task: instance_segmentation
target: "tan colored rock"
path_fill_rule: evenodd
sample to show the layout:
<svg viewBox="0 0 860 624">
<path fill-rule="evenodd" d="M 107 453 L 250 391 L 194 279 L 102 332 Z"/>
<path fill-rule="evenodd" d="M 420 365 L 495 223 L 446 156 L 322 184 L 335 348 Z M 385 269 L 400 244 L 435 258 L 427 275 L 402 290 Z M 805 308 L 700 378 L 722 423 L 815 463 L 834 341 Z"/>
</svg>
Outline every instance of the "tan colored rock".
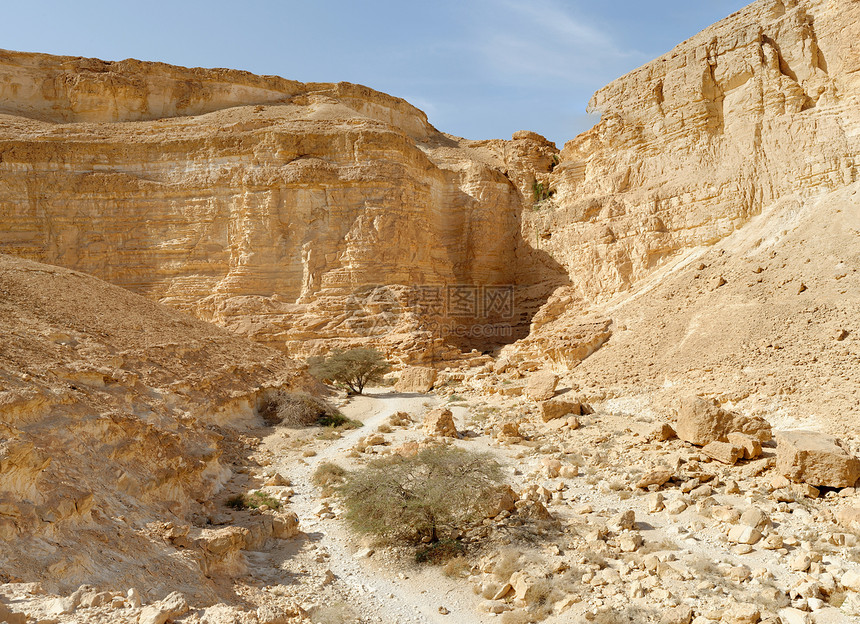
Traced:
<svg viewBox="0 0 860 624">
<path fill-rule="evenodd" d="M 733 432 L 727 435 L 727 440 L 730 444 L 743 449 L 743 455 L 742 459 L 749 460 L 758 458 L 762 453 L 761 441 L 756 437 L 742 433 L 737 432 Z"/>
<path fill-rule="evenodd" d="M 525 393 L 528 398 L 537 401 L 546 401 L 554 396 L 556 387 L 559 379 L 557 374 L 547 371 L 543 371 L 529 375 L 525 389 Z"/>
<path fill-rule="evenodd" d="M 843 586 L 847 589 L 856 592 L 860 592 L 860 571 L 856 570 L 850 570 L 843 575 L 840 581 Z"/>
<path fill-rule="evenodd" d="M 557 398 L 556 399 L 548 400 L 541 403 L 541 416 L 543 421 L 546 422 L 571 415 L 578 416 L 581 412 L 580 403 L 577 401 L 573 401 Z"/>
<path fill-rule="evenodd" d="M 435 368 L 423 367 L 410 367 L 403 370 L 400 374 L 399 378 L 394 387 L 396 391 L 410 393 L 426 393 L 432 390 L 438 374 Z"/>
<path fill-rule="evenodd" d="M 845 507 L 837 512 L 836 517 L 838 523 L 842 526 L 849 529 L 860 530 L 860 507 Z"/>
<path fill-rule="evenodd" d="M 721 621 L 727 624 L 757 624 L 761 619 L 761 614 L 758 606 L 754 604 L 734 604 L 723 613 Z"/>
<path fill-rule="evenodd" d="M 444 408 L 438 408 L 427 413 L 424 418 L 423 428 L 426 435 L 431 436 L 458 437 L 458 433 L 453 418 L 451 410 Z"/>
<path fill-rule="evenodd" d="M 188 612 L 189 608 L 188 604 L 184 596 L 177 592 L 173 592 L 163 599 L 151 605 L 143 607 L 138 622 L 141 624 L 163 624 Z"/>
<path fill-rule="evenodd" d="M 739 525 L 731 528 L 728 535 L 729 541 L 733 543 L 752 545 L 757 543 L 762 537 L 761 533 L 753 527 Z"/>
<path fill-rule="evenodd" d="M 733 465 L 744 456 L 744 449 L 727 442 L 712 441 L 706 444 L 702 449 L 702 453 L 724 464 Z"/>
<path fill-rule="evenodd" d="M 855 485 L 860 477 L 860 460 L 852 455 L 844 443 L 836 438 L 825 434 L 809 431 L 793 431 L 777 433 L 777 471 L 791 480 L 815 486 L 840 487 L 850 487 Z"/>
<path fill-rule="evenodd" d="M 643 474 L 635 486 L 638 488 L 646 488 L 653 485 L 662 486 L 674 476 L 674 471 L 668 468 L 657 468 Z"/>
<path fill-rule="evenodd" d="M 726 442 L 730 433 L 740 432 L 755 436 L 759 440 L 765 441 L 771 439 L 771 428 L 767 422 L 759 418 L 750 418 L 723 409 L 714 401 L 704 399 L 700 397 L 687 397 L 682 399 L 678 411 L 678 421 L 675 428 L 679 438 L 699 446 L 703 446 L 713 441 Z"/>
<path fill-rule="evenodd" d="M 0 519 L 0 533 L 10 519 L 13 532 L 4 533 L 3 573 L 35 583 L 50 582 L 64 595 L 86 582 L 103 588 L 115 585 L 118 579 L 161 596 L 174 591 L 203 600 L 216 598 L 210 591 L 208 541 L 180 529 L 193 514 L 200 518 L 212 513 L 197 501 L 213 501 L 223 511 L 218 495 L 229 472 L 225 460 L 243 446 L 237 432 L 258 426 L 258 408 L 272 391 L 310 390 L 313 382 L 280 353 L 174 311 L 87 275 L 0 254 L 0 375 L 3 379 L 0 395 Z M 58 551 L 42 555 L 22 545 L 49 538 Z M 190 567 L 174 555 L 181 546 L 202 564 Z M 60 599 L 55 606 L 65 612 L 78 606 Z M 229 561 L 230 573 L 240 571 L 239 561 Z M 105 535 L 94 549 L 93 534 Z M 235 541 L 237 560 L 244 537 Z M 173 524 L 155 522 L 156 518 L 170 519 Z M 271 537 L 270 526 L 259 529 Z M 138 553 L 129 563 L 128 552 Z"/>
</svg>

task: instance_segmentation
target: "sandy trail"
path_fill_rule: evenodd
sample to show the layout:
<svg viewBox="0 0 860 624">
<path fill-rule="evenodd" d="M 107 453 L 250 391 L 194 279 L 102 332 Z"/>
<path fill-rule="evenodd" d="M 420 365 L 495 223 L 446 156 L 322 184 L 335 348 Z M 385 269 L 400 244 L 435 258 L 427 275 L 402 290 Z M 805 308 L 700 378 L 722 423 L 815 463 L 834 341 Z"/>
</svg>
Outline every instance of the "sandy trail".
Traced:
<svg viewBox="0 0 860 624">
<path fill-rule="evenodd" d="M 320 520 L 313 513 L 320 504 L 318 489 L 310 482 L 316 467 L 325 462 L 345 463 L 345 455 L 361 437 L 369 435 L 393 413 L 403 411 L 417 417 L 439 402 L 434 395 L 411 394 L 371 391 L 365 396 L 355 397 L 340 410 L 350 418 L 363 422 L 363 427 L 345 432 L 343 437 L 317 450 L 317 455 L 306 459 L 305 464 L 284 458 L 276 462 L 277 469 L 292 481 L 295 492 L 289 507 L 299 515 L 302 529 L 316 544 L 318 549 L 327 552 L 329 556 L 324 565 L 336 576 L 335 585 L 345 601 L 362 616 L 362 621 L 393 623 L 438 623 L 479 624 L 484 621 L 474 609 L 474 598 L 468 591 L 468 586 L 446 578 L 437 570 L 390 569 L 370 558 L 357 559 L 353 556 L 359 548 L 356 539 L 340 520 Z M 448 615 L 439 614 L 440 605 L 451 611 Z"/>
</svg>

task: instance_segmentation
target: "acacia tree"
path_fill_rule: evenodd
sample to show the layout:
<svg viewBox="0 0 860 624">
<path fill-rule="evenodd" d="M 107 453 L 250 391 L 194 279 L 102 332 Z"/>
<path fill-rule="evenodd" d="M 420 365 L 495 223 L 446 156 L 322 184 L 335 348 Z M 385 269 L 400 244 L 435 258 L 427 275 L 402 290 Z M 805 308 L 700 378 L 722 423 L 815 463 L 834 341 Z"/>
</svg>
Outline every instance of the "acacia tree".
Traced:
<svg viewBox="0 0 860 624">
<path fill-rule="evenodd" d="M 442 446 L 426 448 L 413 457 L 404 458 L 396 455 L 378 460 L 355 472 L 347 473 L 345 482 L 338 490 L 346 510 L 345 518 L 354 531 L 394 542 L 402 541 L 419 543 L 423 537 L 434 543 L 439 539 L 439 529 L 462 529 L 470 524 L 483 519 L 500 487 L 502 475 L 499 465 L 487 454 L 480 454 L 453 447 Z"/>
<path fill-rule="evenodd" d="M 309 359 L 310 373 L 322 381 L 328 381 L 344 385 L 354 394 L 362 394 L 366 384 L 382 381 L 384 375 L 391 370 L 391 364 L 385 360 L 383 354 L 374 348 L 355 348 L 348 350 L 336 350 L 327 357 L 317 357 Z"/>
</svg>

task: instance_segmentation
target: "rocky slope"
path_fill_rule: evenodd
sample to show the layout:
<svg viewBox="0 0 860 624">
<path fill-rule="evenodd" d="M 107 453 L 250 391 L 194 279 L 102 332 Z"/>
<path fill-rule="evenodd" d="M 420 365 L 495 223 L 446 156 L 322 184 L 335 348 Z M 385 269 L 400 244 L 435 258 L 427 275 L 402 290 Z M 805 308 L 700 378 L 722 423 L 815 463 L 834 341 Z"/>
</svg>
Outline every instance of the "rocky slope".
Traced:
<svg viewBox="0 0 860 624">
<path fill-rule="evenodd" d="M 68 593 L 85 583 L 115 590 L 139 589 L 144 598 L 158 598 L 176 589 L 202 602 L 212 602 L 218 594 L 210 577 L 239 570 L 241 535 L 233 535 L 216 560 L 207 548 L 225 535 L 204 528 L 213 509 L 212 498 L 244 463 L 241 435 L 260 426 L 256 404 L 275 388 L 303 388 L 308 381 L 285 356 L 208 324 L 168 310 L 141 297 L 81 273 L 0 255 L 0 438 L 0 533 L 5 547 L 0 551 L 0 581 L 41 582 L 45 591 Z M 260 535 L 281 525 L 260 520 Z M 184 539 L 182 551 L 168 541 L 170 537 Z M 173 535 L 165 523 L 187 527 Z"/>
<path fill-rule="evenodd" d="M 571 284 L 557 291 L 533 320 L 530 336 L 506 352 L 514 360 L 538 358 L 560 371 L 575 369 L 571 380 L 604 395 L 641 394 L 682 387 L 744 403 L 746 410 L 810 417 L 822 426 L 849 427 L 857 407 L 852 330 L 858 323 L 855 275 L 858 260 L 856 174 L 858 112 L 857 56 L 852 42 L 860 24 L 860 7 L 855 2 L 757 2 L 598 92 L 590 104 L 603 115 L 597 127 L 566 144 L 549 180 L 555 196 L 524 216 L 524 235 L 567 269 Z"/>
<path fill-rule="evenodd" d="M 262 341 L 301 353 L 313 352 L 318 339 L 346 341 L 369 337 L 397 346 L 403 359 L 426 357 L 415 345 L 416 336 L 447 338 L 438 342 L 466 347 L 513 340 L 548 289 L 524 290 L 525 299 L 501 310 L 482 305 L 487 296 L 483 289 L 564 279 L 551 262 L 542 267 L 520 237 L 521 198 L 534 182 L 533 170 L 550 171 L 555 147 L 529 132 L 511 142 L 469 143 L 441 134 L 429 125 L 424 114 L 404 101 L 352 84 L 305 84 L 225 70 L 188 69 L 133 61 L 108 63 L 97 60 L 5 52 L 0 57 L 3 90 L 0 131 L 0 251 L 84 271 Z M 471 325 L 496 327 L 470 340 Z M 518 188 L 500 169 L 512 169 Z"/>
</svg>

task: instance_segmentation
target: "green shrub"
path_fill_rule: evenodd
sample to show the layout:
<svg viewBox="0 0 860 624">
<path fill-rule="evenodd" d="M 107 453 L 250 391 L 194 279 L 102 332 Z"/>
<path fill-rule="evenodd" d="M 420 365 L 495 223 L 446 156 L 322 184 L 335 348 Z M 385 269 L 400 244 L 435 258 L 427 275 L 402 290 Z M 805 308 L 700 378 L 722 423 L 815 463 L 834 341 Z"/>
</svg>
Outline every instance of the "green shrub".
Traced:
<svg viewBox="0 0 860 624">
<path fill-rule="evenodd" d="M 362 394 L 364 388 L 369 384 L 382 382 L 385 374 L 391 370 L 391 364 L 385 360 L 383 354 L 374 348 L 356 348 L 348 350 L 336 350 L 327 357 L 316 357 L 308 360 L 310 373 L 323 382 L 332 383 L 346 387 L 352 394 Z"/>
<path fill-rule="evenodd" d="M 442 531 L 454 532 L 483 519 L 501 481 L 501 470 L 490 454 L 479 454 L 452 447 L 428 447 L 412 457 L 391 456 L 374 461 L 362 469 L 347 474 L 345 484 L 338 489 L 346 510 L 345 518 L 353 530 L 359 533 L 372 535 L 384 542 L 418 543 L 422 541 L 437 542 Z"/>
</svg>

